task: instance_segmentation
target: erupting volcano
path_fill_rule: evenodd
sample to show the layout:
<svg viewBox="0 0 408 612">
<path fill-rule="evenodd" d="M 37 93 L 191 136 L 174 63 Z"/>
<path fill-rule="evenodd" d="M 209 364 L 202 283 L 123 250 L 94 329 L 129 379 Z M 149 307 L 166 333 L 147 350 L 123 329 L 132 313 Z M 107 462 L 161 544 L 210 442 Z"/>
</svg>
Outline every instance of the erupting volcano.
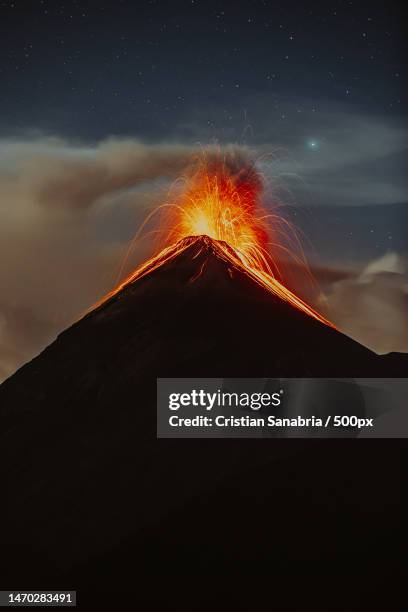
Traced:
<svg viewBox="0 0 408 612">
<path fill-rule="evenodd" d="M 153 217 L 159 217 L 159 239 L 155 255 L 140 265 L 122 282 L 35 359 L 21 369 L 0 387 L 0 398 L 11 404 L 31 405 L 57 401 L 62 388 L 69 384 L 70 394 L 77 402 L 85 395 L 93 403 L 114 404 L 118 396 L 126 397 L 138 393 L 146 380 L 152 381 L 161 376 L 300 376 L 396 376 L 406 368 L 402 357 L 377 355 L 341 333 L 325 318 L 284 285 L 279 255 L 282 250 L 289 251 L 282 240 L 282 226 L 288 233 L 288 225 L 278 214 L 265 212 L 261 204 L 262 179 L 254 164 L 232 154 L 212 154 L 201 157 L 192 167 L 165 203 L 152 213 L 146 223 Z M 305 263 L 305 274 L 311 274 Z"/>
<path fill-rule="evenodd" d="M 265 546 L 265 526 L 276 511 L 281 489 L 299 473 L 303 487 L 302 460 L 293 459 L 292 468 L 282 472 L 288 457 L 276 455 L 276 446 L 246 439 L 247 444 L 217 445 L 222 440 L 183 440 L 186 444 L 172 444 L 175 440 L 156 440 L 156 378 L 161 377 L 189 378 L 202 377 L 245 378 L 403 376 L 407 365 L 402 356 L 378 356 L 341 333 L 276 278 L 277 266 L 272 247 L 274 226 L 258 206 L 259 183 L 251 169 L 231 174 L 225 166 L 195 172 L 177 203 L 160 208 L 164 212 L 165 244 L 90 312 L 64 332 L 38 356 L 0 386 L 1 453 L 0 470 L 7 465 L 5 497 L 11 508 L 2 550 L 7 566 L 1 570 L 3 577 L 17 575 L 24 584 L 62 584 L 61 575 L 72 585 L 126 580 L 133 585 L 135 562 L 145 571 L 156 572 L 157 566 L 185 571 L 199 560 L 205 569 L 218 563 L 221 573 L 235 565 L 248 567 L 255 558 L 269 568 L 269 550 L 276 551 L 277 568 L 286 554 L 288 530 L 273 530 Z M 321 541 L 325 547 L 332 521 L 323 524 Z M 297 508 L 296 496 L 280 518 Z M 253 521 L 244 521 L 253 515 L 255 499 L 257 533 Z M 315 463 L 321 465 L 322 458 L 319 446 Z M 209 513 L 203 500 L 208 493 Z M 317 482 L 316 500 L 321 488 Z"/>
<path fill-rule="evenodd" d="M 185 189 L 177 195 L 177 203 L 162 206 L 167 213 L 162 220 L 164 228 L 166 247 L 153 257 L 141 265 L 123 282 L 103 299 L 100 303 L 122 290 L 129 282 L 133 282 L 181 254 L 189 243 L 183 239 L 203 236 L 207 245 L 211 245 L 213 254 L 225 261 L 231 269 L 240 270 L 271 293 L 310 316 L 329 326 L 333 325 L 286 287 L 275 276 L 280 274 L 278 261 L 271 252 L 272 248 L 287 249 L 279 240 L 279 226 L 285 224 L 294 232 L 287 221 L 275 214 L 268 213 L 262 208 L 259 200 L 262 189 L 262 178 L 253 163 L 229 153 L 223 157 L 213 154 L 209 156 L 204 154 L 195 165 L 195 169 L 185 180 Z M 205 261 L 198 275 L 204 273 Z M 297 258 L 296 252 L 292 252 L 290 256 Z M 305 273 L 311 274 L 305 264 Z"/>
</svg>

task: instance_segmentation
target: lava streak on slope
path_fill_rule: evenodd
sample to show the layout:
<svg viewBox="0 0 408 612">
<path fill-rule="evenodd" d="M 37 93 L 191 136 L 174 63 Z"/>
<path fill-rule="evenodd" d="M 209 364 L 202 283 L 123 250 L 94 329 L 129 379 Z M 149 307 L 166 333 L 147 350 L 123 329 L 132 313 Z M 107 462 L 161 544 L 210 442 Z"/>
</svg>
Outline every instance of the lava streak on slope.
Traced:
<svg viewBox="0 0 408 612">
<path fill-rule="evenodd" d="M 185 187 L 177 197 L 177 202 L 159 206 L 160 211 L 164 211 L 161 222 L 165 245 L 160 252 L 142 264 L 123 282 L 96 304 L 98 306 L 117 293 L 129 283 L 134 282 L 181 254 L 195 240 L 204 240 L 205 247 L 210 247 L 214 255 L 224 260 L 232 267 L 240 270 L 271 293 L 308 315 L 333 328 L 331 323 L 282 284 L 275 276 L 278 266 L 270 250 L 270 244 L 276 244 L 274 222 L 276 215 L 268 214 L 262 208 L 259 202 L 259 197 L 262 190 L 262 179 L 253 162 L 231 153 L 222 157 L 220 153 L 212 154 L 204 154 L 194 166 L 194 170 L 184 180 Z M 196 279 L 203 273 L 202 269 L 197 272 Z M 309 273 L 306 266 L 305 273 Z"/>
</svg>

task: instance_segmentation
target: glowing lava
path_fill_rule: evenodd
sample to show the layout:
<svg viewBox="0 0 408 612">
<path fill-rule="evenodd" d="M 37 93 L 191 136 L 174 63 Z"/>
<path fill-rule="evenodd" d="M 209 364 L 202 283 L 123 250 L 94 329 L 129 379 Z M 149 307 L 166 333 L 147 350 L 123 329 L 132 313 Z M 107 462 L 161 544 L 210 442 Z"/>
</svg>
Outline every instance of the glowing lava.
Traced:
<svg viewBox="0 0 408 612">
<path fill-rule="evenodd" d="M 202 157 L 195 170 L 185 181 L 185 188 L 177 197 L 176 202 L 164 205 L 159 209 L 167 211 L 162 222 L 165 228 L 165 247 L 156 255 L 137 268 L 129 277 L 103 299 L 97 306 L 117 293 L 126 285 L 137 280 L 173 259 L 190 246 L 192 242 L 191 237 L 205 237 L 206 248 L 210 247 L 215 256 L 222 258 L 231 266 L 243 272 L 271 293 L 308 315 L 329 326 L 333 325 L 275 278 L 275 272 L 278 268 L 267 246 L 274 243 L 273 215 L 266 214 L 259 204 L 259 198 L 262 188 L 262 181 L 253 164 L 228 155 L 222 159 L 218 156 Z"/>
<path fill-rule="evenodd" d="M 173 207 L 171 223 L 172 229 L 168 237 L 169 242 L 177 241 L 188 236 L 206 235 L 214 240 L 223 241 L 233 248 L 244 265 L 267 272 L 272 275 L 272 262 L 267 248 L 269 228 L 267 222 L 269 216 L 261 211 L 257 201 L 261 188 L 260 178 L 253 166 L 246 165 L 238 171 L 233 172 L 227 160 L 203 163 L 187 183 L 187 188 L 178 198 L 178 202 Z"/>
</svg>

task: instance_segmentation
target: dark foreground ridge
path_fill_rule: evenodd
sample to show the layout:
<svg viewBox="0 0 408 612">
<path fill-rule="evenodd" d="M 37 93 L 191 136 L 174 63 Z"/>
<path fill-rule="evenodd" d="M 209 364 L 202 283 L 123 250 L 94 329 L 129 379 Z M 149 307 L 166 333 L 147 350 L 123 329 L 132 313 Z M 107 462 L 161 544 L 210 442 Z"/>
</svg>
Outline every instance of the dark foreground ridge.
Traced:
<svg viewBox="0 0 408 612">
<path fill-rule="evenodd" d="M 378 479 L 388 482 L 386 462 L 392 472 L 397 451 L 378 456 L 368 451 L 362 463 L 358 448 L 349 449 L 339 462 L 334 454 L 338 440 L 315 442 L 312 450 L 305 440 L 292 447 L 279 440 L 195 440 L 157 440 L 155 419 L 156 377 L 395 377 L 407 374 L 405 356 L 380 357 L 334 329 L 323 324 L 277 298 L 218 255 L 216 243 L 205 237 L 187 239 L 172 259 L 126 286 L 67 330 L 0 387 L 1 463 L 4 497 L 8 511 L 2 545 L 2 575 L 14 581 L 9 588 L 19 587 L 72 588 L 112 581 L 116 585 L 143 576 L 163 572 L 229 572 L 251 567 L 251 571 L 283 572 L 294 565 L 302 572 L 345 562 L 351 568 L 386 563 L 391 572 L 390 554 L 376 558 L 373 533 L 376 547 L 390 544 L 390 532 L 378 526 L 384 510 L 376 496 Z M 352 516 L 356 539 L 352 555 L 337 515 Z M 329 486 L 337 476 L 358 500 L 353 508 Z M 364 506 L 368 495 L 370 512 Z"/>
</svg>

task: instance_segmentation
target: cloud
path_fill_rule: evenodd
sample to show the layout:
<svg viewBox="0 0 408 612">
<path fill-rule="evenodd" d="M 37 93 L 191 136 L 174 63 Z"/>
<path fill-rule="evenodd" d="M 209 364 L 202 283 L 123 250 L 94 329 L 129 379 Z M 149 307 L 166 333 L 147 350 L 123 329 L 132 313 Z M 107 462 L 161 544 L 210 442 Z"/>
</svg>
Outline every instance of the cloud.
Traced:
<svg viewBox="0 0 408 612">
<path fill-rule="evenodd" d="M 294 199 L 308 204 L 329 206 L 338 205 L 352 206 L 408 202 L 408 178 L 405 170 L 408 159 L 408 131 L 405 124 L 401 125 L 385 117 L 361 115 L 350 109 L 340 109 L 328 105 L 317 112 L 301 118 L 295 113 L 288 118 L 286 135 L 280 130 L 283 152 L 287 145 L 289 153 L 285 156 L 284 152 L 278 155 L 274 169 L 276 173 L 284 179 L 293 192 Z M 315 148 L 308 146 L 312 137 Z"/>
<path fill-rule="evenodd" d="M 234 140 L 256 147 L 262 152 L 265 160 L 264 171 L 280 178 L 291 191 L 295 201 L 312 205 L 347 205 L 351 206 L 408 202 L 408 177 L 406 170 L 408 159 L 408 130 L 405 120 L 385 114 L 370 114 L 358 112 L 355 107 L 325 99 L 286 99 L 279 95 L 253 94 L 240 98 L 240 107 L 227 113 L 220 108 L 199 109 L 175 129 L 186 138 L 209 141 L 214 137 L 225 143 Z M 309 147 L 312 140 L 317 147 Z"/>
<path fill-rule="evenodd" d="M 174 179 L 190 158 L 194 148 L 175 144 L 146 145 L 135 140 L 108 139 L 92 147 L 70 143 L 58 138 L 39 137 L 31 140 L 0 140 L 0 288 L 0 380 L 5 378 L 24 362 L 34 356 L 64 328 L 115 284 L 118 268 L 129 242 L 152 203 L 163 193 L 163 183 Z M 150 246 L 141 240 L 138 256 L 142 256 Z"/>
<path fill-rule="evenodd" d="M 83 312 L 117 283 L 120 264 L 139 225 L 153 205 L 162 201 L 169 184 L 183 170 L 200 148 L 181 144 L 145 144 L 136 140 L 110 138 L 91 146 L 38 135 L 30 139 L 0 139 L 0 288 L 0 381 L 38 353 Z M 408 349 L 408 340 L 403 328 L 403 313 L 407 311 L 406 268 L 402 271 L 403 260 L 396 255 L 397 263 L 390 257 L 384 262 L 373 262 L 361 276 L 331 277 L 328 292 L 333 317 L 343 330 L 365 344 L 380 351 Z M 140 241 L 123 274 L 151 253 L 151 238 Z M 339 167 L 340 158 L 333 153 L 330 160 L 310 163 L 311 173 Z M 395 150 L 396 145 L 390 145 L 388 150 Z M 362 150 L 359 157 L 367 157 Z"/>
<path fill-rule="evenodd" d="M 175 176 L 185 166 L 191 154 L 191 147 L 176 145 L 146 145 L 134 140 L 109 138 L 94 147 L 74 146 L 58 139 L 51 138 L 30 142 L 3 142 L 0 147 L 0 161 L 3 170 L 2 185 L 4 190 L 7 179 L 4 170 L 8 169 L 9 188 L 23 195 L 41 206 L 56 208 L 86 209 L 92 206 L 99 198 L 125 190 L 159 178 Z"/>
<path fill-rule="evenodd" d="M 408 352 L 408 270 L 407 261 L 396 253 L 390 252 L 370 262 L 359 274 L 334 282 L 327 297 L 330 312 L 333 320 L 343 332 L 379 353 L 387 353 L 393 351 Z"/>
</svg>

